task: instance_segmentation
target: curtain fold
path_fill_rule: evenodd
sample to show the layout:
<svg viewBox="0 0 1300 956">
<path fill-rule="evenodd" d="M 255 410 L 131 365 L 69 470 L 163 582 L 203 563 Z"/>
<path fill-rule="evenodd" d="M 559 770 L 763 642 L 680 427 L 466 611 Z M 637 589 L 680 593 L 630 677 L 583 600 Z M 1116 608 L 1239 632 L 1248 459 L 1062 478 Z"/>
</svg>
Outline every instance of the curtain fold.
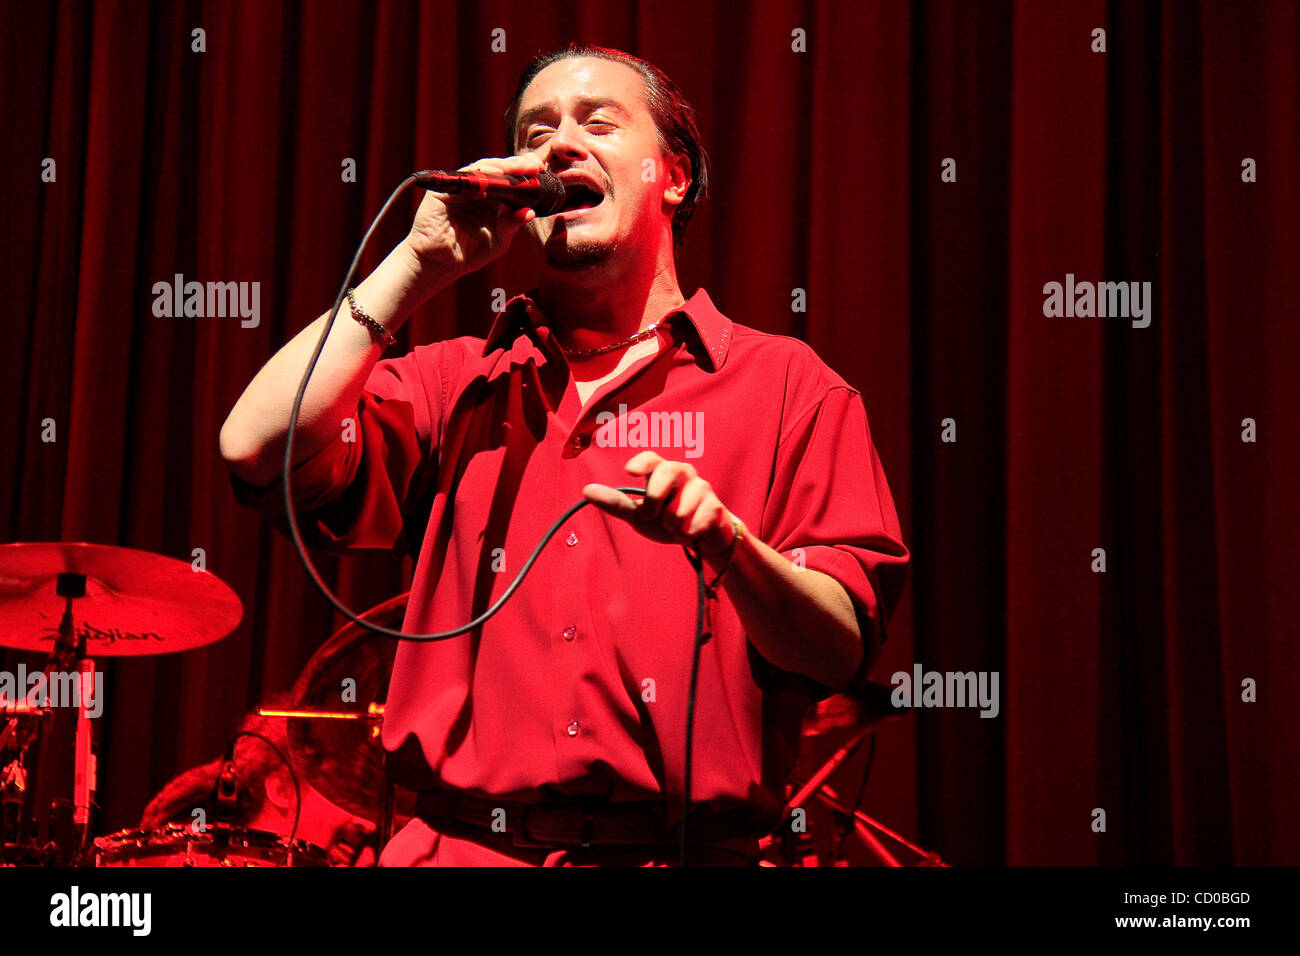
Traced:
<svg viewBox="0 0 1300 956">
<path fill-rule="evenodd" d="M 452 168 L 501 151 L 501 115 L 529 58 L 573 39 L 628 49 L 663 66 L 697 106 L 712 162 L 712 193 L 692 222 L 679 261 L 683 291 L 703 285 L 734 322 L 805 340 L 863 395 L 915 564 L 875 678 L 901 670 L 997 671 L 1002 691 L 995 719 L 971 709 L 921 710 L 882 729 L 865 809 L 956 864 L 1271 864 L 1300 862 L 1297 614 L 1300 356 L 1297 212 L 1300 208 L 1300 13 L 1294 2 L 879 2 L 525 2 L 63 3 L 5 5 L 0 32 L 6 346 L 0 353 L 6 540 L 95 540 L 205 561 L 244 601 L 244 623 L 225 641 L 185 655 L 107 663 L 109 706 L 100 722 L 102 830 L 132 826 L 148 798 L 170 777 L 217 754 L 244 711 L 286 687 L 338 622 L 284 540 L 234 502 L 216 447 L 221 421 L 276 346 L 329 306 L 360 236 L 391 189 L 415 167 Z M 426 304 L 402 332 L 402 346 L 487 330 L 495 303 L 532 285 L 536 265 L 518 248 Z M 1150 282 L 1149 327 L 1121 318 L 1048 317 L 1046 283 Z M 158 316 L 155 288 L 183 280 L 258 283 L 259 320 Z M 358 611 L 404 589 L 410 568 L 384 554 L 319 561 Z M 364 267 L 372 268 L 408 228 L 413 196 L 380 229 Z M 845 767 L 840 793 L 854 793 L 862 755 Z M 1 668 L 39 658 L 0 650 Z"/>
</svg>

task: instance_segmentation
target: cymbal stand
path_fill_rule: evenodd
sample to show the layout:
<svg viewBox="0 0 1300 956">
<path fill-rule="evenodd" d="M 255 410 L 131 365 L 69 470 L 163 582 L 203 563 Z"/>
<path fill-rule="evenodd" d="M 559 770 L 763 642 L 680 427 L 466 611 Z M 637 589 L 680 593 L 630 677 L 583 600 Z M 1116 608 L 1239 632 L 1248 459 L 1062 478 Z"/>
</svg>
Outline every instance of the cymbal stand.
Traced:
<svg viewBox="0 0 1300 956">
<path fill-rule="evenodd" d="M 59 634 L 47 668 L 47 673 L 56 669 L 77 670 L 79 677 L 76 685 L 78 692 L 74 758 L 73 820 L 75 831 L 76 846 L 72 848 L 72 858 L 78 858 L 89 848 L 91 835 L 91 811 L 96 784 L 96 758 L 93 752 L 93 737 L 89 714 L 91 697 L 95 688 L 95 669 L 93 660 L 86 654 L 85 634 L 76 635 L 72 602 L 86 594 L 86 575 L 65 572 L 58 574 L 56 593 L 65 599 L 65 607 L 59 627 Z"/>
</svg>

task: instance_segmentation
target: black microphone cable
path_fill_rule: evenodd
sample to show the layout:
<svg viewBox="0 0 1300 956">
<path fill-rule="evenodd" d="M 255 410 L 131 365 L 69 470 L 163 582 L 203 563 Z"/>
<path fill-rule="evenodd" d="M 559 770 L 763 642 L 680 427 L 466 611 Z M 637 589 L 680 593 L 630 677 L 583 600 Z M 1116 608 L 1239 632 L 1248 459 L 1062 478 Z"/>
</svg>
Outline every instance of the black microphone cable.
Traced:
<svg viewBox="0 0 1300 956">
<path fill-rule="evenodd" d="M 364 619 L 349 609 L 327 585 L 307 553 L 295 511 L 291 488 L 294 436 L 306 390 L 364 253 L 377 227 L 400 195 L 420 180 L 422 173 L 415 173 L 403 180 L 385 201 L 362 238 L 335 299 L 319 339 L 311 355 L 295 396 L 288 425 L 282 471 L 284 505 L 291 538 L 298 557 L 316 588 L 337 611 L 353 622 L 375 633 L 398 640 L 431 642 L 449 639 L 475 630 L 499 611 L 514 593 L 540 555 L 543 548 L 571 516 L 591 502 L 584 499 L 569 507 L 549 528 L 509 586 L 495 603 L 472 621 L 450 630 L 425 634 L 411 634 L 385 627 Z M 679 863 L 686 866 L 687 826 L 691 787 L 694 713 L 701 647 L 711 636 L 704 629 L 705 607 L 708 590 L 705 583 L 703 560 L 698 553 L 683 547 L 697 575 L 697 611 L 687 715 L 682 816 L 679 834 Z M 644 496 L 645 488 L 618 487 L 619 492 Z"/>
</svg>

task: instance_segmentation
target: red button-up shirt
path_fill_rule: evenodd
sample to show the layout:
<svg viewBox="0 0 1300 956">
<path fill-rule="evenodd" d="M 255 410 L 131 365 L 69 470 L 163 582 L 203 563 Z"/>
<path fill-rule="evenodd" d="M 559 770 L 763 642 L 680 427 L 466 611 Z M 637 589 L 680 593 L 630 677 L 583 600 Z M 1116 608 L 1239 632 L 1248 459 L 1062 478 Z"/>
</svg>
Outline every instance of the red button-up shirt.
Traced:
<svg viewBox="0 0 1300 956">
<path fill-rule="evenodd" d="M 583 405 L 547 318 L 526 295 L 511 299 L 485 338 L 464 337 L 423 346 L 374 367 L 358 404 L 355 442 L 334 441 L 296 468 L 293 488 L 315 543 L 413 552 L 417 559 L 404 631 L 424 633 L 452 629 L 482 613 L 508 586 L 549 525 L 593 482 L 628 485 L 624 462 L 644 448 L 693 465 L 750 531 L 794 562 L 833 576 L 854 600 L 865 642 L 875 645 L 901 586 L 907 555 L 884 472 L 870 439 L 862 398 L 800 341 L 732 324 L 701 289 L 670 319 L 672 342 L 604 385 Z M 413 789 L 443 788 L 525 802 L 556 795 L 600 795 L 614 801 L 666 800 L 670 811 L 679 806 L 683 787 L 685 728 L 696 606 L 696 578 L 680 547 L 650 541 L 619 520 L 587 506 L 564 524 L 506 607 L 476 632 L 434 643 L 403 642 L 396 655 L 382 733 L 396 780 Z M 753 650 L 723 588 L 712 612 L 713 636 L 701 653 L 691 797 L 720 811 L 746 807 L 758 820 L 775 826 L 805 709 L 827 689 L 771 666 Z M 273 509 L 279 496 L 243 487 L 242 496 Z"/>
</svg>

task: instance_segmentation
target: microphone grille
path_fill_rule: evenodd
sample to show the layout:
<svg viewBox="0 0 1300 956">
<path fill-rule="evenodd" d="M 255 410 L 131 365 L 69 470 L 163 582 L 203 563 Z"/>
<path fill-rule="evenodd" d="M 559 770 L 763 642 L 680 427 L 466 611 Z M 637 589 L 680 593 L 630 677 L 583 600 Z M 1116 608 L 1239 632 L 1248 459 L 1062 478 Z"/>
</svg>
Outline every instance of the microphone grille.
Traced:
<svg viewBox="0 0 1300 956">
<path fill-rule="evenodd" d="M 565 198 L 564 186 L 554 173 L 545 170 L 538 173 L 539 197 L 535 208 L 540 218 L 558 213 L 563 206 Z"/>
</svg>

